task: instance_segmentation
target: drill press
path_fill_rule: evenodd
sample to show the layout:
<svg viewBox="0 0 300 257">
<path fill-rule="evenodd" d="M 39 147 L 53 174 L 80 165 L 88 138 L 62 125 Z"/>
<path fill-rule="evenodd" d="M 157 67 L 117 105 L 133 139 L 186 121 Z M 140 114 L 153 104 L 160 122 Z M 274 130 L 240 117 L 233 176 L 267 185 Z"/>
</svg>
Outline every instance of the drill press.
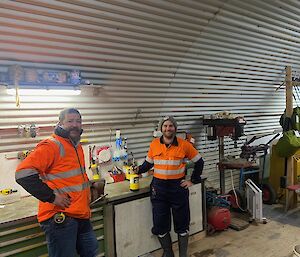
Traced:
<svg viewBox="0 0 300 257">
<path fill-rule="evenodd" d="M 238 138 L 244 135 L 244 125 L 246 125 L 246 122 L 243 117 L 228 118 L 215 118 L 203 119 L 203 125 L 207 125 L 208 136 L 208 140 L 218 140 L 219 156 L 219 163 L 220 185 L 221 194 L 225 194 L 225 176 L 224 171 L 225 169 L 221 162 L 224 161 L 224 137 L 227 136 L 231 137 L 234 141 L 235 148 L 237 146 L 237 142 Z"/>
</svg>

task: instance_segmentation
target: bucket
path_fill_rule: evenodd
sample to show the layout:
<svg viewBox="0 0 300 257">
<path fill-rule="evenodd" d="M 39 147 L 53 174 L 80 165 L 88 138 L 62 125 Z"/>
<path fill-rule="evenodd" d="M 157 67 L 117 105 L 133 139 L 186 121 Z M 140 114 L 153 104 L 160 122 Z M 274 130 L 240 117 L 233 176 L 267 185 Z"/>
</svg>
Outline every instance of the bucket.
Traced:
<svg viewBox="0 0 300 257">
<path fill-rule="evenodd" d="M 293 253 L 293 257 L 300 257 L 300 245 L 296 245 L 294 248 Z"/>
</svg>

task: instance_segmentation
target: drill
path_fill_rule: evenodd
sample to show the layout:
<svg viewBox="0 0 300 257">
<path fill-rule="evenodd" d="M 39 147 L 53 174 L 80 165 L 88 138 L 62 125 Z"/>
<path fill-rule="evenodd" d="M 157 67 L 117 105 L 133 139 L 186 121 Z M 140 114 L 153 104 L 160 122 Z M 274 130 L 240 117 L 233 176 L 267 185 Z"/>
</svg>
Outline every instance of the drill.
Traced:
<svg viewBox="0 0 300 257">
<path fill-rule="evenodd" d="M 18 191 L 19 190 L 9 189 L 2 189 L 4 190 L 0 190 L 0 193 L 4 195 L 12 194 L 13 193 Z"/>
</svg>

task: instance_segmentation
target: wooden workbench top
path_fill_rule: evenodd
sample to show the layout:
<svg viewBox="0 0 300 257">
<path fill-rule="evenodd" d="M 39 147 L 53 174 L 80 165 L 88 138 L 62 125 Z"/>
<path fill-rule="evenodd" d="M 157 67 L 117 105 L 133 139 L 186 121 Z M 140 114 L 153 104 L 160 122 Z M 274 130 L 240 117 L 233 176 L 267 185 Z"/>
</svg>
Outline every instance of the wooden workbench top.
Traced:
<svg viewBox="0 0 300 257">
<path fill-rule="evenodd" d="M 29 197 L 24 197 L 20 200 L 16 202 L 5 205 L 5 207 L 0 209 L 0 226 L 4 223 L 15 221 L 26 218 L 30 217 L 34 217 L 37 213 L 38 209 L 38 200 L 31 196 L 27 196 Z M 127 197 L 129 199 L 132 197 L 138 196 L 149 192 L 149 186 L 153 177 L 151 176 L 140 179 L 140 190 L 133 192 L 129 190 L 129 181 L 124 181 L 105 185 L 105 193 L 109 195 L 106 196 L 106 203 L 111 203 L 115 201 L 119 201 L 121 200 L 126 201 Z"/>
<path fill-rule="evenodd" d="M 226 169 L 233 169 L 250 168 L 256 168 L 259 166 L 256 163 L 248 161 L 244 159 L 238 158 L 239 159 L 226 160 L 220 161 L 218 164 L 221 168 Z"/>
</svg>

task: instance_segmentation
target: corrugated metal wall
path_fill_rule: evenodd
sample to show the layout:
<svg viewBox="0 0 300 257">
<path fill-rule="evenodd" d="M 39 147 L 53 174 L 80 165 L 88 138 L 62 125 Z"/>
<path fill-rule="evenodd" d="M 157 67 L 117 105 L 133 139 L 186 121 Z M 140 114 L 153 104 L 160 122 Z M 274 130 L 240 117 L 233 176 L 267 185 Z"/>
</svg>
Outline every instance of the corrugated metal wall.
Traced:
<svg viewBox="0 0 300 257">
<path fill-rule="evenodd" d="M 32 147 L 42 138 L 49 134 L 57 119 L 57 115 L 61 108 L 75 106 L 83 112 L 85 135 L 93 143 L 109 142 L 110 131 L 120 127 L 123 134 L 128 137 L 130 150 L 134 152 L 136 158 L 143 158 L 146 153 L 153 130 L 161 116 L 168 114 L 174 115 L 179 121 L 179 128 L 191 131 L 196 138 L 196 146 L 202 152 L 206 162 L 205 169 L 208 173 L 211 181 L 217 180 L 216 161 L 218 157 L 217 142 L 207 141 L 200 120 L 201 116 L 226 110 L 235 114 L 243 114 L 248 123 L 245 129 L 246 134 L 269 133 L 279 128 L 278 119 L 284 108 L 285 103 L 284 90 L 274 91 L 284 79 L 286 65 L 292 65 L 293 69 L 299 69 L 299 31 L 300 3 L 296 1 L 253 0 L 249 1 L 202 0 L 136 1 L 112 0 L 97 1 L 87 0 L 63 0 L 59 1 L 39 0 L 1 0 L 0 5 L 0 71 L 6 71 L 10 65 L 17 64 L 27 67 L 37 67 L 46 69 L 65 70 L 79 69 L 84 79 L 90 80 L 93 84 L 102 86 L 99 90 L 99 95 L 84 94 L 73 97 L 64 96 L 54 97 L 21 97 L 21 108 L 15 108 L 14 97 L 6 95 L 5 90 L 0 91 L 0 153 Z M 40 127 L 40 136 L 35 139 L 17 138 L 17 125 L 35 123 Z M 233 152 L 233 142 L 226 138 L 227 153 Z"/>
</svg>

